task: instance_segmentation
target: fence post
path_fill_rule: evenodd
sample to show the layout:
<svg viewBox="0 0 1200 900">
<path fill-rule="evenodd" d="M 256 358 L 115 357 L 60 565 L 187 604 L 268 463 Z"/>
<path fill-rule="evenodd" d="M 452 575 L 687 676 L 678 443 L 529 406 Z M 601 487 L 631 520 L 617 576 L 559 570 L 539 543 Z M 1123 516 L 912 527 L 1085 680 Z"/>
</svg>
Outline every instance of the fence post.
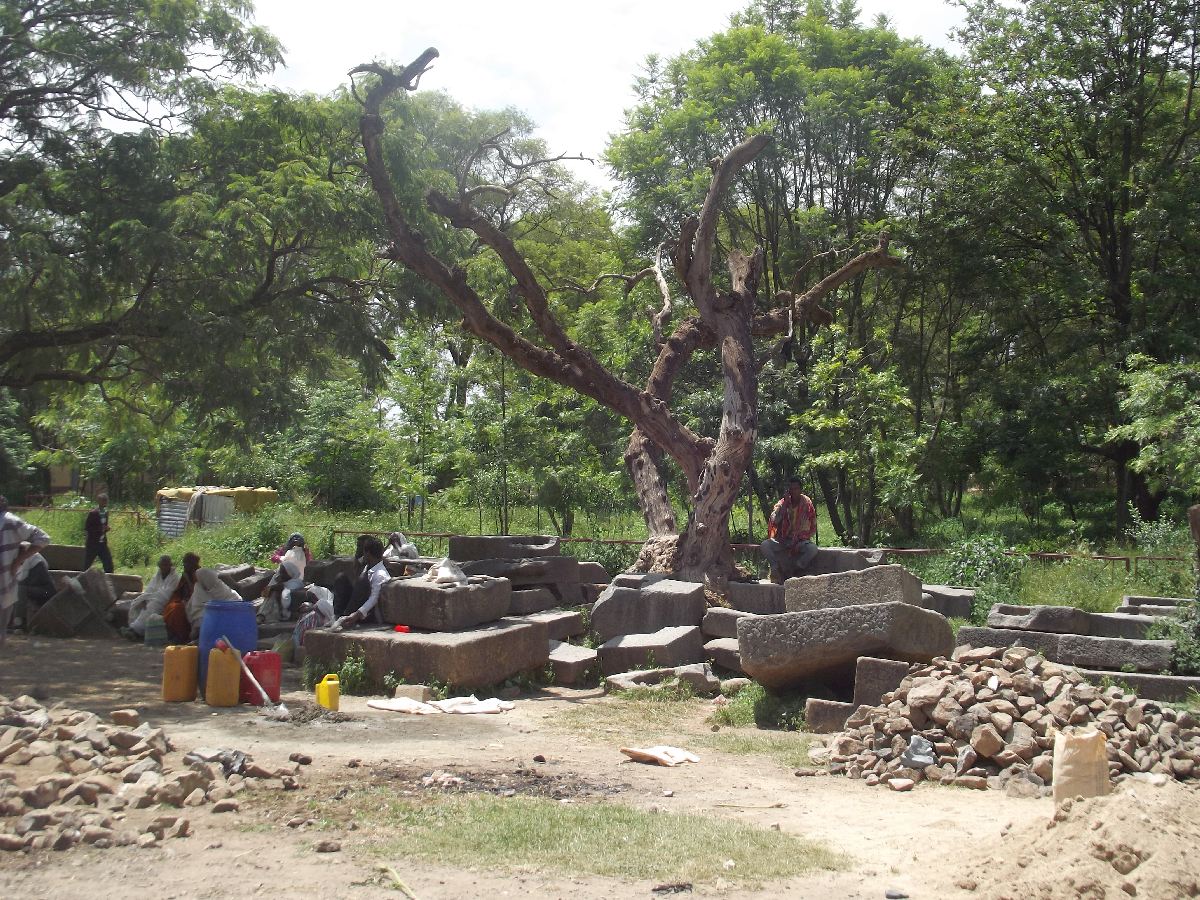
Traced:
<svg viewBox="0 0 1200 900">
<path fill-rule="evenodd" d="M 1195 593 L 1198 599 L 1200 599 L 1200 504 L 1189 507 L 1188 514 L 1190 529 L 1193 541 L 1196 546 L 1196 558 L 1194 563 L 1196 575 Z"/>
</svg>

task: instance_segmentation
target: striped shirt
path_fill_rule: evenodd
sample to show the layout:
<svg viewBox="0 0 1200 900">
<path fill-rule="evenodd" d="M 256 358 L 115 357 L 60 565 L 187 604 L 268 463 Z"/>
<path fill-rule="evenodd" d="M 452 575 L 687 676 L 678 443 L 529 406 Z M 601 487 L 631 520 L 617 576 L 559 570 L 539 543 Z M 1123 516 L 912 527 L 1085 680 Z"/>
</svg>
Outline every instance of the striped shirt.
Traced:
<svg viewBox="0 0 1200 900">
<path fill-rule="evenodd" d="M 12 563 L 18 555 L 21 542 L 28 541 L 37 550 L 49 544 L 50 539 L 46 532 L 26 522 L 10 512 L 5 512 L 0 520 L 0 609 L 5 609 L 13 605 L 17 598 L 17 577 L 11 570 Z"/>
</svg>

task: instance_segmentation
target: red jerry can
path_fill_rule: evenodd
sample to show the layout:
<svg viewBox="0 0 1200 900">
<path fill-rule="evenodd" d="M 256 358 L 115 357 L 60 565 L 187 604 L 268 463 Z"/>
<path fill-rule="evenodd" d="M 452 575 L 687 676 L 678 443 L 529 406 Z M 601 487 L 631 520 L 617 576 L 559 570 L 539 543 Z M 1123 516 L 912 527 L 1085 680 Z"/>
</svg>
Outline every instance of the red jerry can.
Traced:
<svg viewBox="0 0 1200 900">
<path fill-rule="evenodd" d="M 243 661 L 273 703 L 278 703 L 280 699 L 282 664 L 280 655 L 274 651 L 254 651 L 244 654 Z M 243 671 L 241 678 L 239 697 L 240 702 L 258 706 L 263 702 L 261 696 Z"/>
</svg>

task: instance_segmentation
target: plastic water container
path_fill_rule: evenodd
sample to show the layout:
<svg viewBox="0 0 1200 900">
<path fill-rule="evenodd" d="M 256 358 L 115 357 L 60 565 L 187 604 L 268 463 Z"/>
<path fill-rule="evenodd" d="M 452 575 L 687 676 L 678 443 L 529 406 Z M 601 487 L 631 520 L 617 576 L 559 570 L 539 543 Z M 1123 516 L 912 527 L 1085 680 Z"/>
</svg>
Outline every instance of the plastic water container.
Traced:
<svg viewBox="0 0 1200 900">
<path fill-rule="evenodd" d="M 215 646 L 209 650 L 206 678 L 205 698 L 207 705 L 215 707 L 232 707 L 238 704 L 241 675 L 241 669 L 237 654 L 230 648 L 221 649 Z"/>
<path fill-rule="evenodd" d="M 273 703 L 279 703 L 282 675 L 282 659 L 279 653 L 272 651 L 255 651 L 243 655 L 243 661 Z M 243 671 L 240 683 L 240 702 L 258 706 L 262 705 L 262 697 Z"/>
<path fill-rule="evenodd" d="M 200 661 L 199 682 L 202 691 L 206 690 L 209 652 L 222 637 L 226 637 L 243 654 L 255 651 L 257 647 L 258 635 L 257 620 L 253 604 L 247 601 L 211 600 L 206 603 L 199 636 L 199 657 Z"/>
<path fill-rule="evenodd" d="M 152 614 L 147 617 L 143 641 L 145 646 L 158 647 L 165 647 L 169 645 L 170 641 L 163 617 L 157 614 Z"/>
<path fill-rule="evenodd" d="M 340 702 L 340 683 L 337 674 L 327 674 L 316 686 L 315 691 L 317 704 L 329 710 L 338 711 Z"/>
<path fill-rule="evenodd" d="M 198 647 L 191 645 L 165 647 L 163 657 L 162 700 L 166 702 L 189 702 L 195 700 L 197 692 Z"/>
</svg>

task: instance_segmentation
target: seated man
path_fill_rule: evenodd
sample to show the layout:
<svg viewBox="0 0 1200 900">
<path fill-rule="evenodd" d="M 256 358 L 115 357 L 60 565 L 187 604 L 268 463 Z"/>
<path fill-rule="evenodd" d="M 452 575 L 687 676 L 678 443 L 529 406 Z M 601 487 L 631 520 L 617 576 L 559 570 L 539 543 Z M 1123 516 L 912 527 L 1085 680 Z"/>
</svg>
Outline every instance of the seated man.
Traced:
<svg viewBox="0 0 1200 900">
<path fill-rule="evenodd" d="M 761 551 L 770 564 L 770 581 L 781 585 L 787 578 L 800 574 L 810 565 L 818 550 L 813 538 L 816 532 L 816 512 L 811 499 L 802 492 L 802 484 L 798 478 L 793 477 L 789 481 L 788 493 L 778 501 L 772 512 L 768 527 L 768 539 L 761 544 Z"/>
<path fill-rule="evenodd" d="M 27 623 L 36 611 L 57 592 L 57 587 L 52 577 L 46 560 L 40 553 L 33 551 L 25 560 L 17 573 L 17 603 L 13 616 L 14 622 L 19 620 L 21 627 L 27 629 Z M 24 542 L 19 546 L 22 553 L 32 549 L 28 543 Z"/>
<path fill-rule="evenodd" d="M 338 619 L 332 629 L 337 631 L 355 626 L 376 616 L 376 607 L 382 586 L 389 580 L 390 576 L 382 560 L 384 551 L 382 543 L 378 538 L 371 537 L 364 542 L 363 555 L 363 566 L 355 583 L 347 614 Z"/>
<path fill-rule="evenodd" d="M 146 590 L 132 601 L 128 611 L 128 627 L 122 630 L 122 634 L 128 637 L 139 639 L 145 637 L 146 623 L 151 615 L 161 615 L 167 603 L 180 581 L 180 573 L 174 568 L 172 558 L 168 555 L 163 555 L 158 562 L 158 566 Z"/>
</svg>

